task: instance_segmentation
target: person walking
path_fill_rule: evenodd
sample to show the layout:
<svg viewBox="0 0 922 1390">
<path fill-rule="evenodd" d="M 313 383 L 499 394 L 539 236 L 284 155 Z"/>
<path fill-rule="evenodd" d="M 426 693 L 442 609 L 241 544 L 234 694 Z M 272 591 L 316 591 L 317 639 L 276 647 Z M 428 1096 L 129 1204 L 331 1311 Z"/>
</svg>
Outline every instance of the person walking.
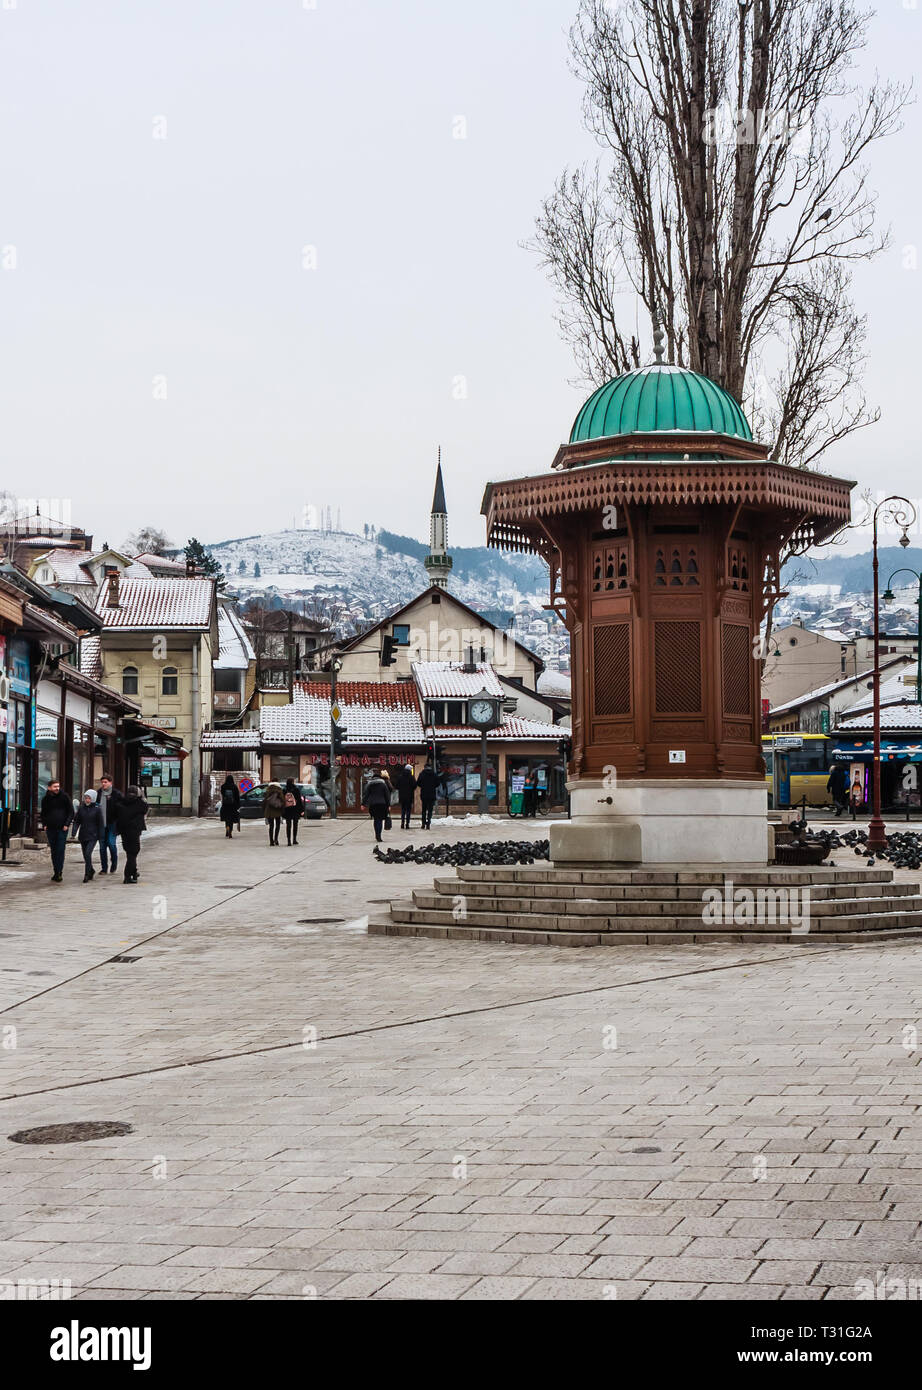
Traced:
<svg viewBox="0 0 922 1390">
<path fill-rule="evenodd" d="M 414 797 L 417 785 L 412 764 L 407 764 L 402 770 L 397 781 L 397 790 L 401 812 L 401 829 L 410 829 Z"/>
<path fill-rule="evenodd" d="M 92 859 L 94 849 L 102 840 L 105 834 L 105 820 L 97 799 L 96 789 L 87 789 L 84 793 L 81 803 L 73 817 L 71 834 L 73 838 L 79 838 L 85 866 L 84 883 L 92 880 L 95 875 Z"/>
<path fill-rule="evenodd" d="M 365 804 L 373 821 L 376 842 L 381 842 L 382 838 L 381 832 L 389 813 L 391 789 L 389 780 L 382 776 L 380 771 L 376 770 L 366 785 L 364 796 Z"/>
<path fill-rule="evenodd" d="M 431 820 L 438 789 L 441 779 L 431 764 L 427 764 L 420 774 L 417 784 L 420 793 L 421 805 L 421 829 L 427 830 L 431 828 Z"/>
<path fill-rule="evenodd" d="M 232 839 L 234 823 L 239 824 L 239 814 L 240 796 L 239 789 L 232 776 L 228 774 L 221 788 L 220 797 L 220 818 L 225 826 L 225 838 Z"/>
<path fill-rule="evenodd" d="M 279 845 L 279 835 L 282 817 L 285 805 L 284 796 L 279 782 L 272 781 L 269 785 L 264 802 L 264 818 L 268 825 L 269 833 L 269 846 L 275 846 Z"/>
<path fill-rule="evenodd" d="M 523 794 L 523 818 L 536 818 L 537 812 L 538 790 L 538 783 L 537 772 L 533 769 L 529 769 L 525 780 Z"/>
<path fill-rule="evenodd" d="M 40 814 L 40 827 L 45 830 L 50 850 L 53 870 L 52 882 L 60 883 L 63 879 L 63 872 L 69 828 L 74 818 L 74 808 L 70 797 L 62 792 L 59 779 L 54 779 L 49 784 L 41 803 Z"/>
<path fill-rule="evenodd" d="M 304 798 L 299 786 L 295 783 L 294 779 L 289 777 L 286 781 L 284 792 L 284 816 L 286 827 L 286 838 L 288 846 L 297 845 L 298 826 L 304 810 Z"/>
<path fill-rule="evenodd" d="M 116 808 L 116 827 L 120 836 L 125 856 L 124 883 L 137 883 L 139 879 L 137 868 L 137 860 L 140 849 L 141 835 L 146 829 L 146 815 L 149 808 L 138 786 L 132 784 Z"/>
<path fill-rule="evenodd" d="M 105 829 L 100 845 L 101 873 L 115 872 L 117 867 L 117 833 L 115 817 L 115 808 L 123 798 L 121 792 L 114 788 L 112 778 L 107 774 L 103 774 L 100 780 L 100 788 L 98 792 L 98 803 L 103 814 Z"/>
<path fill-rule="evenodd" d="M 847 809 L 848 777 L 844 765 L 836 762 L 830 769 L 830 775 L 826 785 L 826 790 L 830 793 L 835 809 L 835 817 L 840 817 L 843 811 Z"/>
</svg>

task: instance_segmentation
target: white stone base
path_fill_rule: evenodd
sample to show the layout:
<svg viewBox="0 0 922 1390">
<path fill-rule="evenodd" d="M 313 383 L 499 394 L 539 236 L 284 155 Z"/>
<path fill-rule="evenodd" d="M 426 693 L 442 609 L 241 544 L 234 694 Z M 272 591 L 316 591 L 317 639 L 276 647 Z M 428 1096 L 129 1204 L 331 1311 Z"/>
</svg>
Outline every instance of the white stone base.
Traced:
<svg viewBox="0 0 922 1390">
<path fill-rule="evenodd" d="M 550 826 L 550 859 L 556 864 L 705 864 L 766 865 L 770 856 L 765 783 L 721 781 L 698 779 L 646 779 L 620 780 L 612 787 L 598 779 L 582 779 L 567 785 L 571 795 L 571 820 Z"/>
</svg>

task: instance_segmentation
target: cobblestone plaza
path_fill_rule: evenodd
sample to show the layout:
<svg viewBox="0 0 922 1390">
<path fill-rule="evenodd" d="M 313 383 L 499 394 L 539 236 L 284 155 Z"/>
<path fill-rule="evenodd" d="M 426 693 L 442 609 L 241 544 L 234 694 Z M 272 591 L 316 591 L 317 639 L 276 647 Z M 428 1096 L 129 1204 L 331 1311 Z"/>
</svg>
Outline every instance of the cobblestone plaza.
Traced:
<svg viewBox="0 0 922 1390">
<path fill-rule="evenodd" d="M 861 1300 L 884 1279 L 915 1286 L 922 1201 L 918 1072 L 919 940 L 833 945 L 669 945 L 584 949 L 368 936 L 366 919 L 433 880 L 431 866 L 374 864 L 367 820 L 306 824 L 301 844 L 270 855 L 261 823 L 226 842 L 216 821 L 160 825 L 146 838 L 137 887 L 110 876 L 85 885 L 71 857 L 61 886 L 50 884 L 45 860 L 2 869 L 2 1281 L 66 1283 L 72 1298 Z M 131 1126 L 130 1133 L 83 1143 L 22 1145 L 7 1137 L 36 1126 L 104 1120 Z M 510 825 L 434 827 L 432 840 L 509 838 Z M 515 836 L 547 834 L 519 821 Z"/>
</svg>

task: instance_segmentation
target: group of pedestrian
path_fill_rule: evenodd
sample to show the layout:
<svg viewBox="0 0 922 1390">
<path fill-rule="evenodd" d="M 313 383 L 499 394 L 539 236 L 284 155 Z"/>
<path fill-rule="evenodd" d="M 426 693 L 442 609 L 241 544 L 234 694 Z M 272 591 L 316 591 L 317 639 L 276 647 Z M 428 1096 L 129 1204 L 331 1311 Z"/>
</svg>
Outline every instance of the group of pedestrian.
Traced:
<svg viewBox="0 0 922 1390">
<path fill-rule="evenodd" d="M 293 778 L 287 778 L 284 788 L 277 782 L 270 782 L 264 801 L 264 818 L 268 826 L 270 846 L 278 845 L 281 823 L 284 818 L 286 831 L 286 841 L 289 846 L 298 844 L 298 824 L 304 812 L 304 798 L 300 788 Z"/>
<path fill-rule="evenodd" d="M 58 778 L 51 781 L 41 803 L 40 826 L 45 830 L 49 845 L 53 869 L 52 882 L 62 882 L 68 836 L 79 841 L 84 861 L 84 883 L 92 881 L 96 873 L 93 860 L 94 852 L 99 849 L 101 875 L 114 874 L 117 868 L 119 838 L 125 855 L 124 883 L 139 882 L 137 863 L 142 834 L 146 828 L 147 803 L 138 785 L 129 786 L 124 795 L 114 787 L 111 776 L 102 775 L 99 789 L 87 788 L 76 808 L 68 795 L 62 791 Z"/>
<path fill-rule="evenodd" d="M 380 843 L 383 829 L 390 829 L 392 825 L 390 811 L 395 795 L 399 802 L 401 814 L 401 829 L 410 829 L 415 795 L 418 789 L 420 796 L 421 816 L 420 829 L 430 829 L 437 793 L 444 780 L 429 763 L 416 778 L 413 765 L 408 763 L 401 771 L 394 787 L 386 768 L 375 769 L 365 786 L 363 801 L 374 824 L 375 838 Z"/>
</svg>

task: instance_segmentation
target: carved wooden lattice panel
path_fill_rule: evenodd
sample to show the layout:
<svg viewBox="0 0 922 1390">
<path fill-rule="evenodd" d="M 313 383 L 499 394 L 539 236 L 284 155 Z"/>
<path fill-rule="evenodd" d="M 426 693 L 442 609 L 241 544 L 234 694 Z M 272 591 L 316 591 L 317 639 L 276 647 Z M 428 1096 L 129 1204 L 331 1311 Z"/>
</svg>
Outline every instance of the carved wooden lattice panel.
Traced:
<svg viewBox="0 0 922 1390">
<path fill-rule="evenodd" d="M 753 658 L 751 647 L 749 626 L 724 623 L 722 629 L 722 676 L 723 708 L 725 713 L 737 715 L 749 715 L 751 711 L 751 665 Z"/>
<path fill-rule="evenodd" d="M 603 592 L 628 589 L 630 579 L 630 552 L 627 544 L 614 543 L 611 545 L 599 547 L 592 554 L 592 592 Z"/>
<path fill-rule="evenodd" d="M 699 587 L 698 547 L 696 543 L 689 544 L 676 542 L 669 542 L 656 546 L 654 553 L 654 562 L 653 583 L 654 587 Z"/>
<path fill-rule="evenodd" d="M 701 676 L 700 625 L 696 622 L 658 620 L 654 625 L 655 708 L 657 713 L 698 712 L 702 709 Z"/>
<path fill-rule="evenodd" d="M 737 546 L 729 546 L 727 554 L 727 572 L 729 588 L 747 593 L 750 589 L 750 577 L 748 553 L 745 547 Z"/>
<path fill-rule="evenodd" d="M 630 627 L 627 622 L 596 625 L 593 632 L 594 712 L 596 716 L 606 716 L 629 713 L 631 708 Z"/>
</svg>

